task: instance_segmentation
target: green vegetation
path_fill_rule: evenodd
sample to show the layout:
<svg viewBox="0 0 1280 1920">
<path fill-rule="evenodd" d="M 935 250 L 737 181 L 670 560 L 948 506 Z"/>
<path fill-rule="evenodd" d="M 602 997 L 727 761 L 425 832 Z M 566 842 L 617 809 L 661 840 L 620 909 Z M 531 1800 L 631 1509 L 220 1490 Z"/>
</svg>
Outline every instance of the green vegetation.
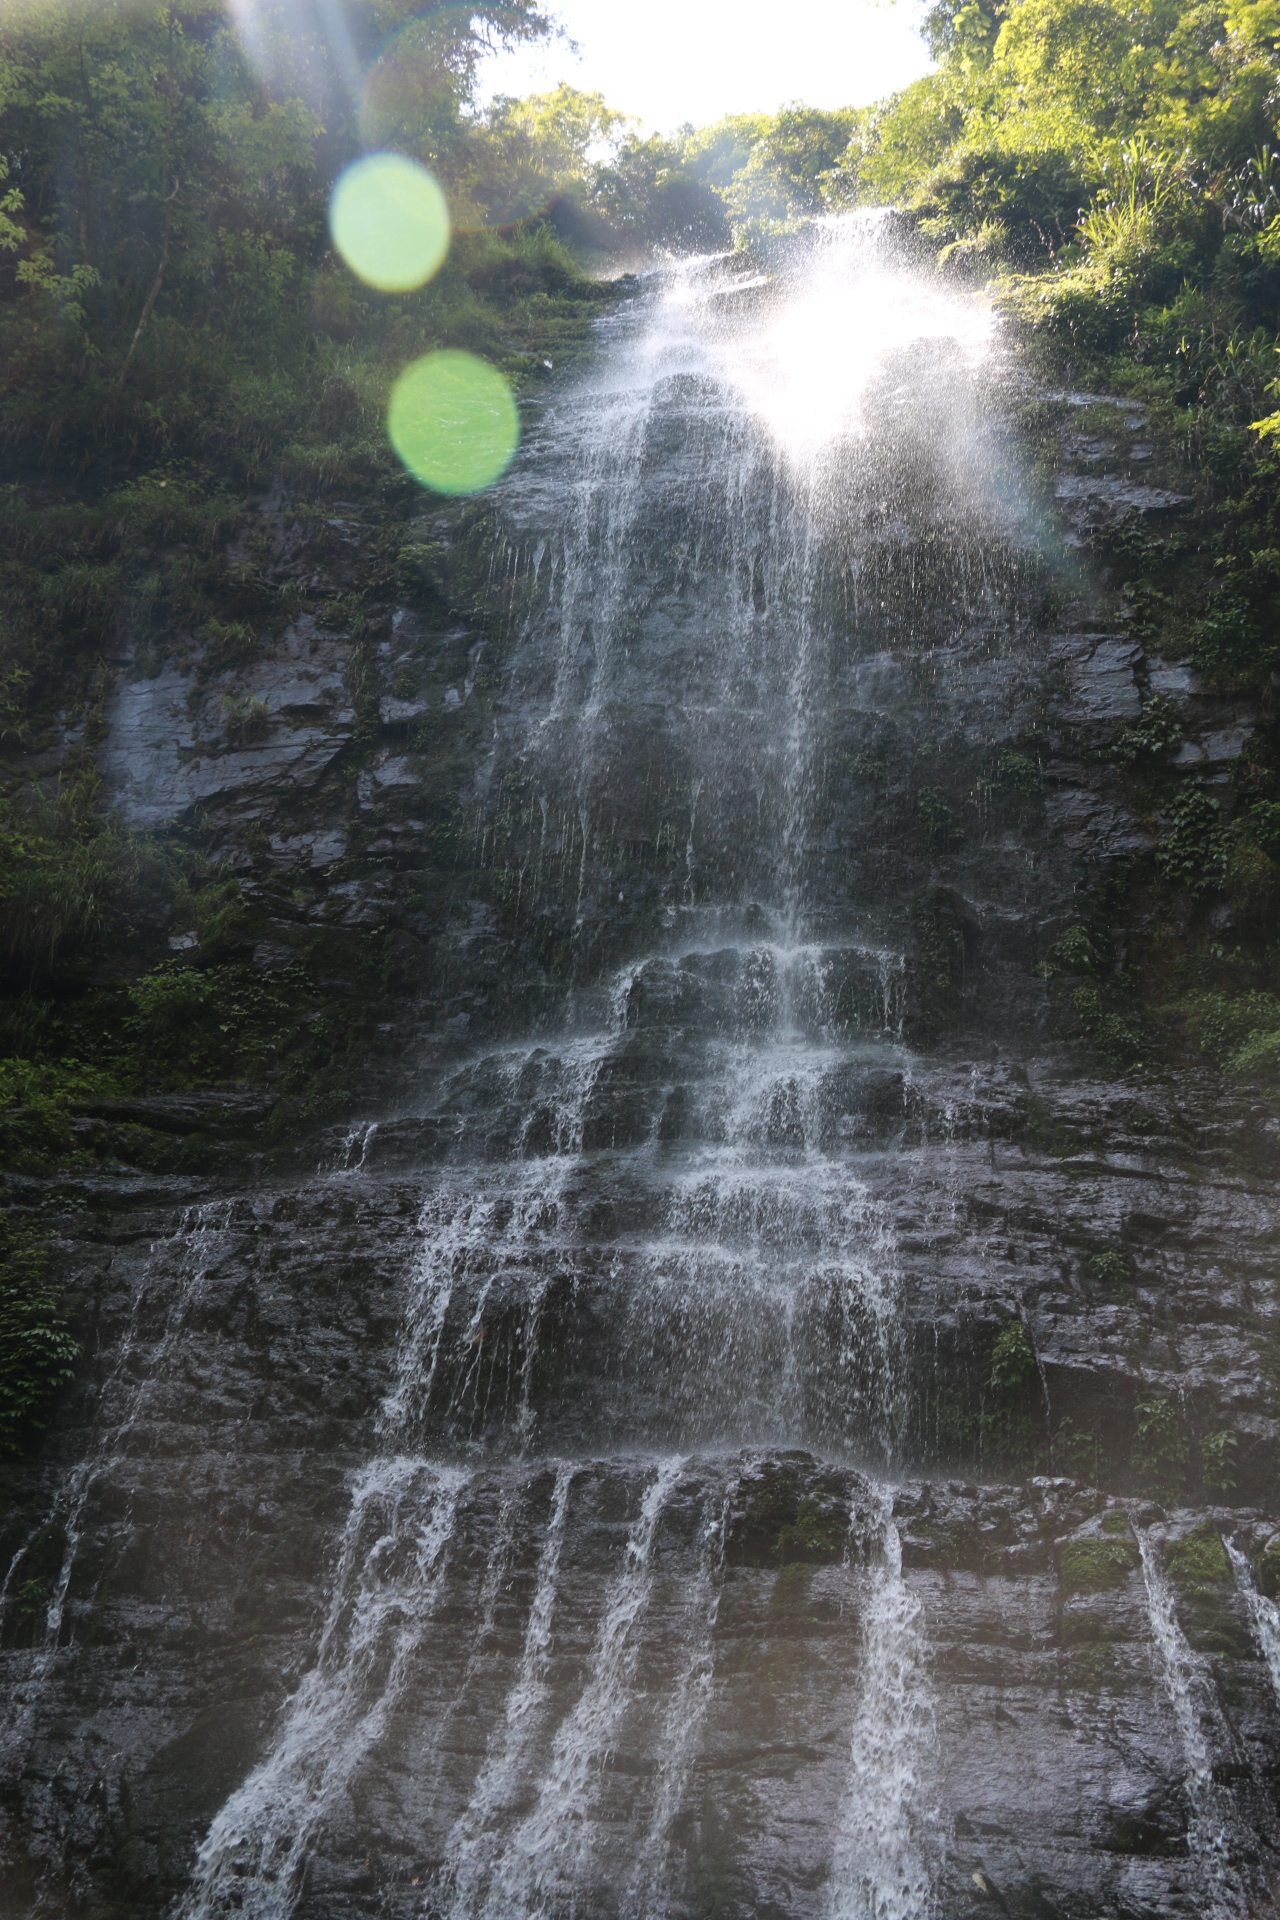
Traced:
<svg viewBox="0 0 1280 1920">
<path fill-rule="evenodd" d="M 1138 1548 L 1132 1539 L 1110 1535 L 1104 1538 L 1085 1538 L 1065 1542 L 1059 1550 L 1059 1578 L 1063 1594 L 1091 1593 L 1122 1585 L 1139 1563 Z"/>
<path fill-rule="evenodd" d="M 1142 1040 L 1118 1012 L 1108 1006 L 1102 992 L 1096 985 L 1086 984 L 1076 989 L 1072 995 L 1072 1004 L 1083 1030 L 1092 1042 L 1106 1064 L 1115 1071 L 1120 1071 L 1142 1058 Z"/>
<path fill-rule="evenodd" d="M 802 1493 L 799 1475 L 791 1465 L 765 1461 L 758 1479 L 747 1482 L 742 1509 L 731 1524 L 727 1548 L 729 1559 L 738 1564 L 789 1567 L 840 1561 L 848 1545 L 849 1515 L 837 1499 Z"/>
<path fill-rule="evenodd" d="M 409 0 L 350 0 L 353 54 L 371 76 L 358 106 L 319 28 L 299 37 L 268 4 L 252 62 L 222 0 L 139 0 L 131 6 L 21 0 L 0 19 L 0 750 L 0 1143 L 18 1172 L 161 1151 L 114 1115 L 121 1102 L 255 1082 L 270 1089 L 264 1140 L 336 1111 L 386 1002 L 411 978 L 392 926 L 316 928 L 301 867 L 264 903 L 262 861 L 249 883 L 219 864 L 199 819 L 165 832 L 131 832 L 105 812 L 93 757 L 122 658 L 143 679 L 175 666 L 244 680 L 219 699 L 224 744 L 248 751 L 270 726 L 248 673 L 301 615 L 353 636 L 349 692 L 362 751 L 378 724 L 363 599 L 404 585 L 450 609 L 476 605 L 491 533 L 482 502 L 451 508 L 447 535 L 412 525 L 424 499 L 386 440 L 387 399 L 407 364 L 434 347 L 482 354 L 528 403 L 617 294 L 599 278 L 667 248 L 751 247 L 758 261 L 821 212 L 889 200 L 928 272 L 987 286 L 1043 387 L 1084 386 L 1143 404 L 1154 478 L 1187 496 L 1186 510 L 1158 529 L 1134 513 L 1088 535 L 1087 557 L 1114 625 L 1247 705 L 1253 719 L 1224 786 L 1177 759 L 1185 724 L 1159 694 L 1103 755 L 1152 839 L 1053 945 L 1043 967 L 1064 1027 L 1115 1074 L 1187 1053 L 1230 1076 L 1273 1076 L 1280 1065 L 1280 733 L 1271 694 L 1280 655 L 1280 132 L 1280 14 L 1273 0 L 1188 6 L 1173 0 L 939 0 L 928 18 L 937 72 L 875 108 L 736 116 L 665 139 L 643 139 L 613 106 L 571 88 L 481 108 L 473 84 L 483 48 L 545 31 L 535 0 L 417 12 Z M 327 244 L 327 195 L 350 159 L 384 144 L 416 156 L 444 185 L 456 227 L 442 270 L 418 292 L 381 294 L 359 285 Z M 5 1436 L 28 1430 L 69 1367 L 72 1348 L 34 1249 L 5 1252 Z M 1045 802 L 1034 736 L 991 759 L 968 795 L 917 783 L 908 831 L 918 857 L 940 865 L 974 842 L 973 822 L 1033 820 Z M 252 509 L 279 480 L 307 532 L 352 495 L 371 503 L 379 530 L 341 603 L 275 563 Z M 1033 1351 L 1016 1323 L 998 1337 L 965 1443 L 996 1457 L 1030 1459 L 1041 1445 Z M 912 902 L 913 969 L 926 1028 L 957 1015 L 966 976 L 966 907 L 954 889 L 929 884 Z M 1197 1455 L 1169 1401 L 1138 1406 L 1133 1474 L 1155 1491 L 1182 1486 Z M 834 1553 L 833 1520 L 793 1491 L 766 1548 L 782 1560 Z M 294 961 L 266 973 L 249 956 L 287 907 L 298 930 Z M 1203 1484 L 1224 1493 L 1235 1483 L 1235 1435 L 1199 1440 Z M 1099 1443 L 1062 1422 L 1054 1458 L 1098 1475 Z M 460 865 L 461 827 L 445 808 L 429 829 L 441 872 Z M 1092 1262 L 1099 1285 L 1125 1285 L 1128 1263 L 1111 1251 Z M 849 777 L 884 782 L 884 759 L 857 755 Z M 535 951 L 553 969 L 569 950 L 557 929 Z M 420 880 L 423 911 L 445 896 L 435 872 Z"/>
<path fill-rule="evenodd" d="M 1116 1288 L 1126 1285 L 1132 1276 L 1131 1264 L 1123 1253 L 1116 1249 L 1107 1249 L 1091 1258 L 1089 1264 L 1092 1276 L 1099 1285 L 1108 1288 Z"/>
<path fill-rule="evenodd" d="M 1280 983 L 1280 951 L 1272 932 L 1280 887 L 1280 745 L 1267 688 L 1280 656 L 1280 363 L 1280 147 L 1276 106 L 1280 59 L 1280 16 L 1272 4 L 1190 6 L 1171 1 L 939 0 L 928 18 L 937 71 L 858 118 L 848 152 L 823 185 L 830 205 L 853 193 L 899 206 L 944 275 L 983 280 L 1046 379 L 1143 404 L 1152 478 L 1189 496 L 1187 508 L 1164 529 L 1134 513 L 1087 536 L 1093 560 L 1109 581 L 1113 614 L 1152 655 L 1189 662 L 1212 688 L 1259 704 L 1225 796 L 1182 757 L 1185 722 L 1170 698 L 1156 693 L 1109 752 L 1156 841 L 1096 915 L 1098 924 L 1131 926 L 1123 982 L 1086 927 L 1070 930 L 1047 960 L 1050 974 L 1087 975 L 1089 984 L 1064 991 L 1062 1004 L 1110 1071 L 1180 1056 L 1204 1034 L 1204 1057 L 1232 1074 L 1273 1074 L 1280 1055 L 1274 1024 L 1251 1016 Z M 1205 996 L 1215 996 L 1237 1038 L 1223 1051 L 1204 1015 Z M 924 836 L 937 851 L 938 825 L 921 811 Z"/>
<path fill-rule="evenodd" d="M 1136 1436 L 1133 1451 L 1133 1469 L 1139 1484 L 1158 1494 L 1173 1495 L 1181 1489 L 1187 1469 L 1188 1449 L 1186 1438 L 1173 1403 L 1161 1396 L 1154 1396 L 1136 1406 Z"/>
<path fill-rule="evenodd" d="M 1166 1566 L 1171 1577 L 1180 1584 L 1193 1588 L 1228 1584 L 1231 1578 L 1230 1565 L 1222 1540 L 1214 1528 L 1207 1521 L 1170 1546 L 1165 1555 Z"/>
<path fill-rule="evenodd" d="M 47 1250 L 36 1235 L 24 1234 L 0 1217 L 0 1459 L 18 1453 L 47 1413 L 53 1394 L 72 1378 L 79 1347 L 68 1329 L 50 1280 Z"/>
<path fill-rule="evenodd" d="M 1048 955 L 1046 969 L 1049 974 L 1093 974 L 1099 969 L 1099 953 L 1086 927 L 1076 925 L 1070 928 L 1055 942 Z"/>
<path fill-rule="evenodd" d="M 918 987 L 928 1016 L 951 1006 L 963 978 L 965 958 L 964 907 L 959 895 L 949 888 L 931 887 L 918 894 L 911 904 L 911 924 L 914 950 L 913 959 Z"/>
<path fill-rule="evenodd" d="M 1205 1486 L 1210 1492 L 1228 1495 L 1235 1490 L 1237 1482 L 1236 1463 L 1239 1443 L 1237 1435 L 1228 1428 L 1204 1436 L 1200 1441 L 1201 1476 Z"/>
<path fill-rule="evenodd" d="M 1037 1461 L 1043 1448 L 1043 1406 L 1034 1346 L 1022 1321 L 1014 1319 L 1001 1329 L 992 1347 L 982 1411 L 979 1418 L 979 1449 L 983 1459 L 1025 1466 Z"/>
<path fill-rule="evenodd" d="M 1161 760 L 1182 742 L 1184 730 L 1181 720 L 1169 701 L 1157 695 L 1143 706 L 1140 720 L 1124 732 L 1115 749 L 1116 758 L 1130 766 L 1145 759 Z"/>
</svg>

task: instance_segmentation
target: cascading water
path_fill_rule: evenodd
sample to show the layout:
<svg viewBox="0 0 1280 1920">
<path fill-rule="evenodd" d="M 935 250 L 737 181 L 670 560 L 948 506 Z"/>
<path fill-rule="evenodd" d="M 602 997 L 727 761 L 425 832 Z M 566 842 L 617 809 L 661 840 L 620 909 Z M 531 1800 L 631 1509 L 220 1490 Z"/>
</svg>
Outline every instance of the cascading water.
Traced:
<svg viewBox="0 0 1280 1920">
<path fill-rule="evenodd" d="M 892 1498 L 886 1496 L 879 1529 L 881 1553 L 865 1603 L 863 1653 L 864 1683 L 852 1733 L 849 1780 L 835 1844 L 828 1908 L 829 1920 L 921 1920 L 932 1911 L 932 1878 L 922 1839 L 928 1825 L 926 1779 L 933 1729 L 921 1604 L 903 1580 L 901 1541 L 892 1518 Z"/>
<path fill-rule="evenodd" d="M 1149 1531 L 1139 1530 L 1138 1539 L 1156 1661 L 1174 1718 L 1186 1765 L 1184 1785 L 1189 1807 L 1188 1844 L 1200 1870 L 1207 1911 L 1212 1920 L 1232 1920 L 1249 1912 L 1250 1902 L 1232 1861 L 1241 1853 L 1232 1826 L 1231 1801 L 1214 1780 L 1213 1756 L 1205 1724 L 1217 1715 L 1203 1662 L 1194 1654 L 1179 1623 L 1172 1589 L 1160 1562 L 1158 1548 Z"/>
<path fill-rule="evenodd" d="M 1213 1529 L 1178 1512 L 1132 1548 L 1133 1504 L 1065 1475 L 1123 1476 L 1124 1408 L 1185 1362 L 1187 1417 L 1234 1424 L 1187 1460 L 1238 1457 L 1254 1500 L 1272 1426 L 1243 1332 L 1272 1267 L 1274 1209 L 1214 1117 L 1208 1159 L 1188 1145 L 1200 1097 L 1154 1102 L 1143 1069 L 1116 1085 L 1076 1073 L 1057 1016 L 1081 997 L 1038 965 L 1085 910 L 1098 850 L 1142 854 L 1107 754 L 1151 690 L 1183 673 L 1110 632 L 1116 604 L 1061 547 L 1047 504 L 1053 460 L 1098 465 L 1101 441 L 1059 432 L 1053 407 L 1110 410 L 1075 393 L 1047 405 L 977 299 L 915 271 L 892 220 L 861 214 L 787 244 L 765 274 L 730 259 L 682 263 L 612 299 L 592 365 L 542 402 L 515 466 L 489 499 L 415 521 L 409 606 L 370 601 L 379 688 L 418 674 L 431 714 L 401 753 L 370 742 L 350 851 L 421 930 L 430 960 L 399 1100 L 323 1141 L 314 1172 L 264 1135 L 249 1155 L 212 1135 L 189 1162 L 249 1190 L 172 1224 L 187 1172 L 140 1176 L 120 1216 L 96 1167 L 67 1175 L 86 1310 L 86 1359 L 7 1524 L 0 1658 L 16 1682 L 0 1755 L 0 1917 L 8 1919 L 531 1920 L 977 1920 L 980 1914 L 1271 1915 L 1280 1853 L 1273 1789 L 1280 1669 L 1271 1520 L 1241 1508 L 1232 1590 Z M 1157 1259 L 1194 1307 L 1184 1344 L 1146 1339 Z M 456 875 L 415 810 L 469 843 Z M 373 897 L 364 880 L 328 890 L 355 914 Z M 432 838 L 424 881 L 391 887 Z M 1045 459 L 1018 469 L 1026 424 Z"/>
<path fill-rule="evenodd" d="M 711 1855 L 688 1836 L 716 1711 L 718 1639 L 730 1513 L 779 1483 L 753 1478 L 753 1449 L 814 1446 L 888 1467 L 901 1458 L 906 1379 L 894 1232 L 848 1147 L 849 1090 L 902 1070 L 903 963 L 875 906 L 830 886 L 821 797 L 842 750 L 831 700 L 850 623 L 874 628 L 902 461 L 912 465 L 935 512 L 963 513 L 969 378 L 990 332 L 980 307 L 915 287 L 888 259 L 878 220 L 860 217 L 822 232 L 805 285 L 784 295 L 716 260 L 672 271 L 605 329 L 602 369 L 544 419 L 501 502 L 522 623 L 487 781 L 519 880 L 517 912 L 564 927 L 572 986 L 569 1027 L 456 1066 L 419 1122 L 442 1167 L 423 1210 L 395 1376 L 382 1408 L 379 1455 L 356 1476 L 319 1648 L 261 1763 L 212 1823 L 184 1914 L 321 1912 L 334 1895 L 307 1860 L 344 1851 L 371 1755 L 419 1753 L 437 1781 L 487 1661 L 505 1661 L 504 1706 L 472 1739 L 471 1784 L 460 1804 L 440 1787 L 407 1911 L 472 1920 L 566 1913 L 675 1914 Z M 844 1471 L 843 1514 L 866 1504 L 871 1570 L 848 1545 L 816 1573 L 851 1632 L 852 1748 L 824 1763 L 825 1838 L 790 1911 L 911 1920 L 932 1911 L 924 1786 L 932 1714 L 920 1607 L 904 1580 L 890 1501 Z M 668 877 L 634 883 L 638 952 L 610 963 L 600 936 L 620 857 L 639 854 Z M 453 1689 L 424 1679 L 465 1590 L 482 1623 Z M 375 1163 L 385 1136 L 363 1130 L 344 1141 L 342 1168 Z M 875 702 L 874 676 L 854 649 L 855 700 Z M 796 1505 L 799 1542 L 823 1504 Z M 648 1642 L 655 1608 L 663 1620 L 661 1659 Z"/>
<path fill-rule="evenodd" d="M 205 1279 L 228 1246 L 234 1205 L 221 1201 L 190 1208 L 171 1239 L 152 1248 L 147 1283 L 139 1288 L 102 1397 L 96 1446 L 62 1477 L 36 1532 L 54 1534 L 60 1541 L 59 1565 L 41 1607 L 25 1674 L 13 1688 L 0 1721 L 0 1760 L 10 1767 L 20 1764 L 43 1689 L 67 1635 L 68 1600 L 90 1500 L 107 1483 L 115 1481 L 127 1513 L 133 1494 L 127 1462 L 140 1427 L 144 1425 L 159 1383 L 164 1382 Z M 158 1300 L 164 1303 L 162 1323 L 147 1371 L 135 1372 L 134 1362 L 140 1342 L 139 1321 Z M 33 1543 L 28 1536 L 13 1555 L 0 1588 L 0 1622 L 12 1597 L 11 1590 Z"/>
<path fill-rule="evenodd" d="M 1236 1585 L 1244 1598 L 1258 1646 L 1266 1663 L 1273 1690 L 1280 1701 L 1280 1609 L 1275 1600 L 1260 1592 L 1251 1563 L 1236 1541 L 1227 1538 L 1224 1542 Z"/>
</svg>

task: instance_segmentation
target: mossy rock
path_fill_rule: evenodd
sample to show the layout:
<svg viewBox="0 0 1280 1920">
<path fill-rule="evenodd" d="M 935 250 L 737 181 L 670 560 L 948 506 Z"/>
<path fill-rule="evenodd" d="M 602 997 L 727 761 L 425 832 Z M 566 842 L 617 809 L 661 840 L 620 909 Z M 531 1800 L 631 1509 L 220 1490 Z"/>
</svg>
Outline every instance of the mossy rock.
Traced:
<svg viewBox="0 0 1280 1920">
<path fill-rule="evenodd" d="M 777 1537 L 776 1550 L 783 1563 L 829 1564 L 842 1558 L 849 1529 L 848 1516 L 836 1505 L 805 1496 L 800 1502 L 794 1523 L 784 1526 Z"/>
<path fill-rule="evenodd" d="M 1226 1551 L 1216 1530 L 1207 1521 L 1168 1548 L 1165 1555 L 1166 1568 L 1171 1578 L 1180 1585 L 1191 1587 L 1215 1586 L 1230 1583 L 1231 1571 Z"/>
<path fill-rule="evenodd" d="M 1063 1594 L 1097 1592 L 1122 1585 L 1139 1563 L 1138 1548 L 1132 1540 L 1093 1537 L 1068 1541 L 1059 1549 L 1059 1578 Z"/>
<path fill-rule="evenodd" d="M 1201 1588 L 1193 1591 L 1195 1595 L 1186 1611 L 1186 1629 L 1189 1642 L 1196 1652 L 1238 1660 L 1254 1658 L 1255 1646 L 1251 1629 L 1222 1603 L 1226 1596 L 1216 1595 L 1211 1599 L 1209 1589 Z"/>
<path fill-rule="evenodd" d="M 1104 1641 L 1112 1637 L 1104 1615 L 1090 1608 L 1078 1608 L 1065 1613 L 1062 1620 L 1061 1639 L 1063 1646 L 1085 1646 Z"/>
<path fill-rule="evenodd" d="M 733 1564 L 763 1566 L 831 1564 L 842 1559 L 848 1539 L 849 1515 L 840 1500 L 804 1493 L 800 1472 L 789 1464 L 765 1463 L 759 1477 L 746 1487 L 744 1507 L 731 1523 L 726 1555 Z"/>
<path fill-rule="evenodd" d="M 1076 1686 L 1096 1691 L 1115 1679 L 1116 1661 L 1112 1649 L 1100 1640 L 1080 1647 L 1073 1658 L 1070 1671 Z"/>
</svg>

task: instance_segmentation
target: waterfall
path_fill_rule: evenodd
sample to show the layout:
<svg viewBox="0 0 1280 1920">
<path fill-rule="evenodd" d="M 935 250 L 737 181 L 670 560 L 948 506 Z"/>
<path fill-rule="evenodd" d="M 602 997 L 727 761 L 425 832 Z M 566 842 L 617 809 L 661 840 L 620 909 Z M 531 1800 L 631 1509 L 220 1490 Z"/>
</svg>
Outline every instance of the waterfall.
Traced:
<svg viewBox="0 0 1280 1920">
<path fill-rule="evenodd" d="M 183 1911 L 192 1920 L 202 1920 L 235 1909 L 255 1920 L 282 1920 L 293 1908 L 312 1835 L 386 1728 L 439 1595 L 464 1477 L 414 1459 L 377 1460 L 358 1479 L 339 1551 L 337 1572 L 315 1662 L 289 1702 L 270 1754 L 220 1810 L 200 1851 L 193 1892 Z"/>
<path fill-rule="evenodd" d="M 920 1602 L 903 1579 L 901 1541 L 892 1517 L 892 1495 L 884 1492 L 879 1520 L 880 1552 L 864 1603 L 861 1690 L 851 1739 L 848 1778 L 839 1821 L 826 1906 L 828 1920 L 925 1920 L 933 1912 L 932 1879 L 921 1830 L 928 1819 L 926 1779 L 934 1737 L 933 1707 Z"/>
<path fill-rule="evenodd" d="M 712 1695 L 715 1667 L 715 1633 L 724 1578 L 724 1539 L 728 1499 L 718 1501 L 718 1511 L 703 1516 L 703 1548 L 696 1577 L 689 1594 L 682 1642 L 685 1655 L 663 1719 L 657 1747 L 659 1778 L 655 1802 L 627 1890 L 627 1910 L 656 1916 L 665 1910 L 671 1864 L 672 1830 L 682 1805 L 699 1748 Z"/>
<path fill-rule="evenodd" d="M 1219 1717 L 1210 1675 L 1191 1648 L 1178 1621 L 1173 1592 L 1159 1560 L 1157 1546 L 1148 1530 L 1136 1528 L 1152 1635 L 1160 1677 L 1173 1714 L 1186 1768 L 1183 1782 L 1189 1807 L 1188 1846 L 1201 1871 L 1212 1920 L 1234 1920 L 1248 1911 L 1249 1904 L 1234 1865 L 1230 1798 L 1214 1783 L 1211 1750 L 1204 1722 Z"/>
<path fill-rule="evenodd" d="M 592 1816 L 600 1773 L 615 1743 L 639 1654 L 636 1632 L 652 1588 L 654 1537 L 664 1508 L 685 1463 L 676 1457 L 660 1462 L 626 1542 L 624 1566 L 609 1591 L 585 1690 L 554 1737 L 549 1767 L 533 1809 L 512 1832 L 494 1866 L 483 1910 L 487 1920 L 508 1920 L 573 1904 L 590 1863 L 593 1844 Z"/>
<path fill-rule="evenodd" d="M 1228 1538 L 1224 1541 L 1236 1585 L 1245 1600 L 1256 1641 L 1266 1663 L 1276 1698 L 1280 1702 L 1280 1608 L 1275 1601 L 1259 1591 L 1250 1560 L 1235 1540 Z"/>
<path fill-rule="evenodd" d="M 92 1449 L 67 1473 L 37 1525 L 13 1554 L 0 1589 L 0 1622 L 4 1615 L 12 1584 L 35 1537 L 49 1526 L 60 1526 L 63 1537 L 61 1561 L 44 1608 L 29 1669 L 9 1699 L 0 1729 L 0 1756 L 9 1768 L 20 1765 L 42 1688 L 64 1642 L 68 1596 L 91 1502 L 102 1485 L 123 1470 L 133 1440 L 157 1389 L 166 1386 L 193 1304 L 228 1242 L 234 1203 L 219 1200 L 188 1209 L 172 1238 L 152 1248 L 144 1282 L 135 1290 L 127 1326 L 101 1393 L 97 1437 Z M 143 1315 L 163 1286 L 165 1270 L 177 1265 L 160 1335 L 147 1370 L 132 1378 Z"/>
<path fill-rule="evenodd" d="M 945 524 L 1007 528 L 979 450 L 981 409 L 970 382 L 992 335 L 981 301 L 916 282 L 894 261 L 885 220 L 861 214 L 818 226 L 804 272 L 773 282 L 729 259 L 683 262 L 653 277 L 601 324 L 598 363 L 548 405 L 494 501 L 506 557 L 493 576 L 512 641 L 472 824 L 496 891 L 544 955 L 558 1010 L 522 1039 L 512 1029 L 431 1072 L 395 1124 L 354 1128 L 339 1145 L 340 1172 L 376 1182 L 382 1155 L 418 1127 L 428 1148 L 401 1326 L 371 1458 L 354 1471 L 312 1662 L 279 1712 L 260 1761 L 217 1813 L 201 1845 L 185 1920 L 337 1911 L 324 1871 L 395 1889 L 401 1912 L 465 1920 L 654 1919 L 704 1897 L 752 1910 L 776 1821 L 779 1850 L 829 1808 L 795 1911 L 836 1920 L 923 1920 L 932 1913 L 932 1694 L 921 1604 L 905 1580 L 889 1494 L 871 1495 L 857 1465 L 897 1472 L 908 1426 L 908 1340 L 897 1232 L 864 1145 L 901 1126 L 914 1059 L 904 1039 L 908 974 L 902 908 L 871 897 L 832 828 L 831 792 L 893 723 L 908 759 L 916 749 L 885 607 L 903 594 L 922 647 L 956 615 L 899 566 L 903 488 Z M 723 1657 L 724 1633 L 775 1635 L 807 1581 L 835 1614 L 829 1684 L 847 1697 L 840 1659 L 856 1658 L 858 1705 L 839 1749 L 780 1727 L 773 1745 L 792 1756 L 759 1804 L 766 1830 L 759 1861 L 716 1823 L 735 1663 Z M 795 1474 L 791 1522 L 757 1520 L 764 1558 L 746 1572 L 728 1551 L 733 1513 Z M 872 1566 L 842 1567 L 822 1528 L 877 1501 Z M 790 1524 L 816 1562 L 795 1582 L 768 1561 Z M 396 1836 L 379 1865 L 362 1828 L 381 1819 Z M 981 599 L 986 564 L 961 562 L 962 592 Z M 741 1614 L 768 1589 L 767 1617 L 744 1630 Z"/>
<path fill-rule="evenodd" d="M 538 1562 L 536 1582 L 516 1678 L 506 1700 L 502 1729 L 482 1768 L 468 1804 L 448 1835 L 442 1881 L 449 1914 L 463 1920 L 478 1913 L 501 1841 L 500 1822 L 519 1786 L 547 1699 L 546 1672 L 569 1498 L 575 1473 L 575 1465 L 561 1463 L 556 1472 L 550 1514 Z"/>
</svg>

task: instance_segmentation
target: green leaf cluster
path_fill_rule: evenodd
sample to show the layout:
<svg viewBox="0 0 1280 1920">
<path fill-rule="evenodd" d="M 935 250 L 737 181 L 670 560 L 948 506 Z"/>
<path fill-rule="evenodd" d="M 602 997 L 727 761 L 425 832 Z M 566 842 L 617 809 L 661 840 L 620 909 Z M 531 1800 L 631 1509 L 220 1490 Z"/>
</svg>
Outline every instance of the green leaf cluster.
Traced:
<svg viewBox="0 0 1280 1920">
<path fill-rule="evenodd" d="M 47 1416 L 55 1394 L 73 1378 L 79 1346 L 68 1327 L 50 1281 L 47 1249 L 38 1237 L 18 1231 L 0 1215 L 0 1458 L 18 1455 Z"/>
</svg>

